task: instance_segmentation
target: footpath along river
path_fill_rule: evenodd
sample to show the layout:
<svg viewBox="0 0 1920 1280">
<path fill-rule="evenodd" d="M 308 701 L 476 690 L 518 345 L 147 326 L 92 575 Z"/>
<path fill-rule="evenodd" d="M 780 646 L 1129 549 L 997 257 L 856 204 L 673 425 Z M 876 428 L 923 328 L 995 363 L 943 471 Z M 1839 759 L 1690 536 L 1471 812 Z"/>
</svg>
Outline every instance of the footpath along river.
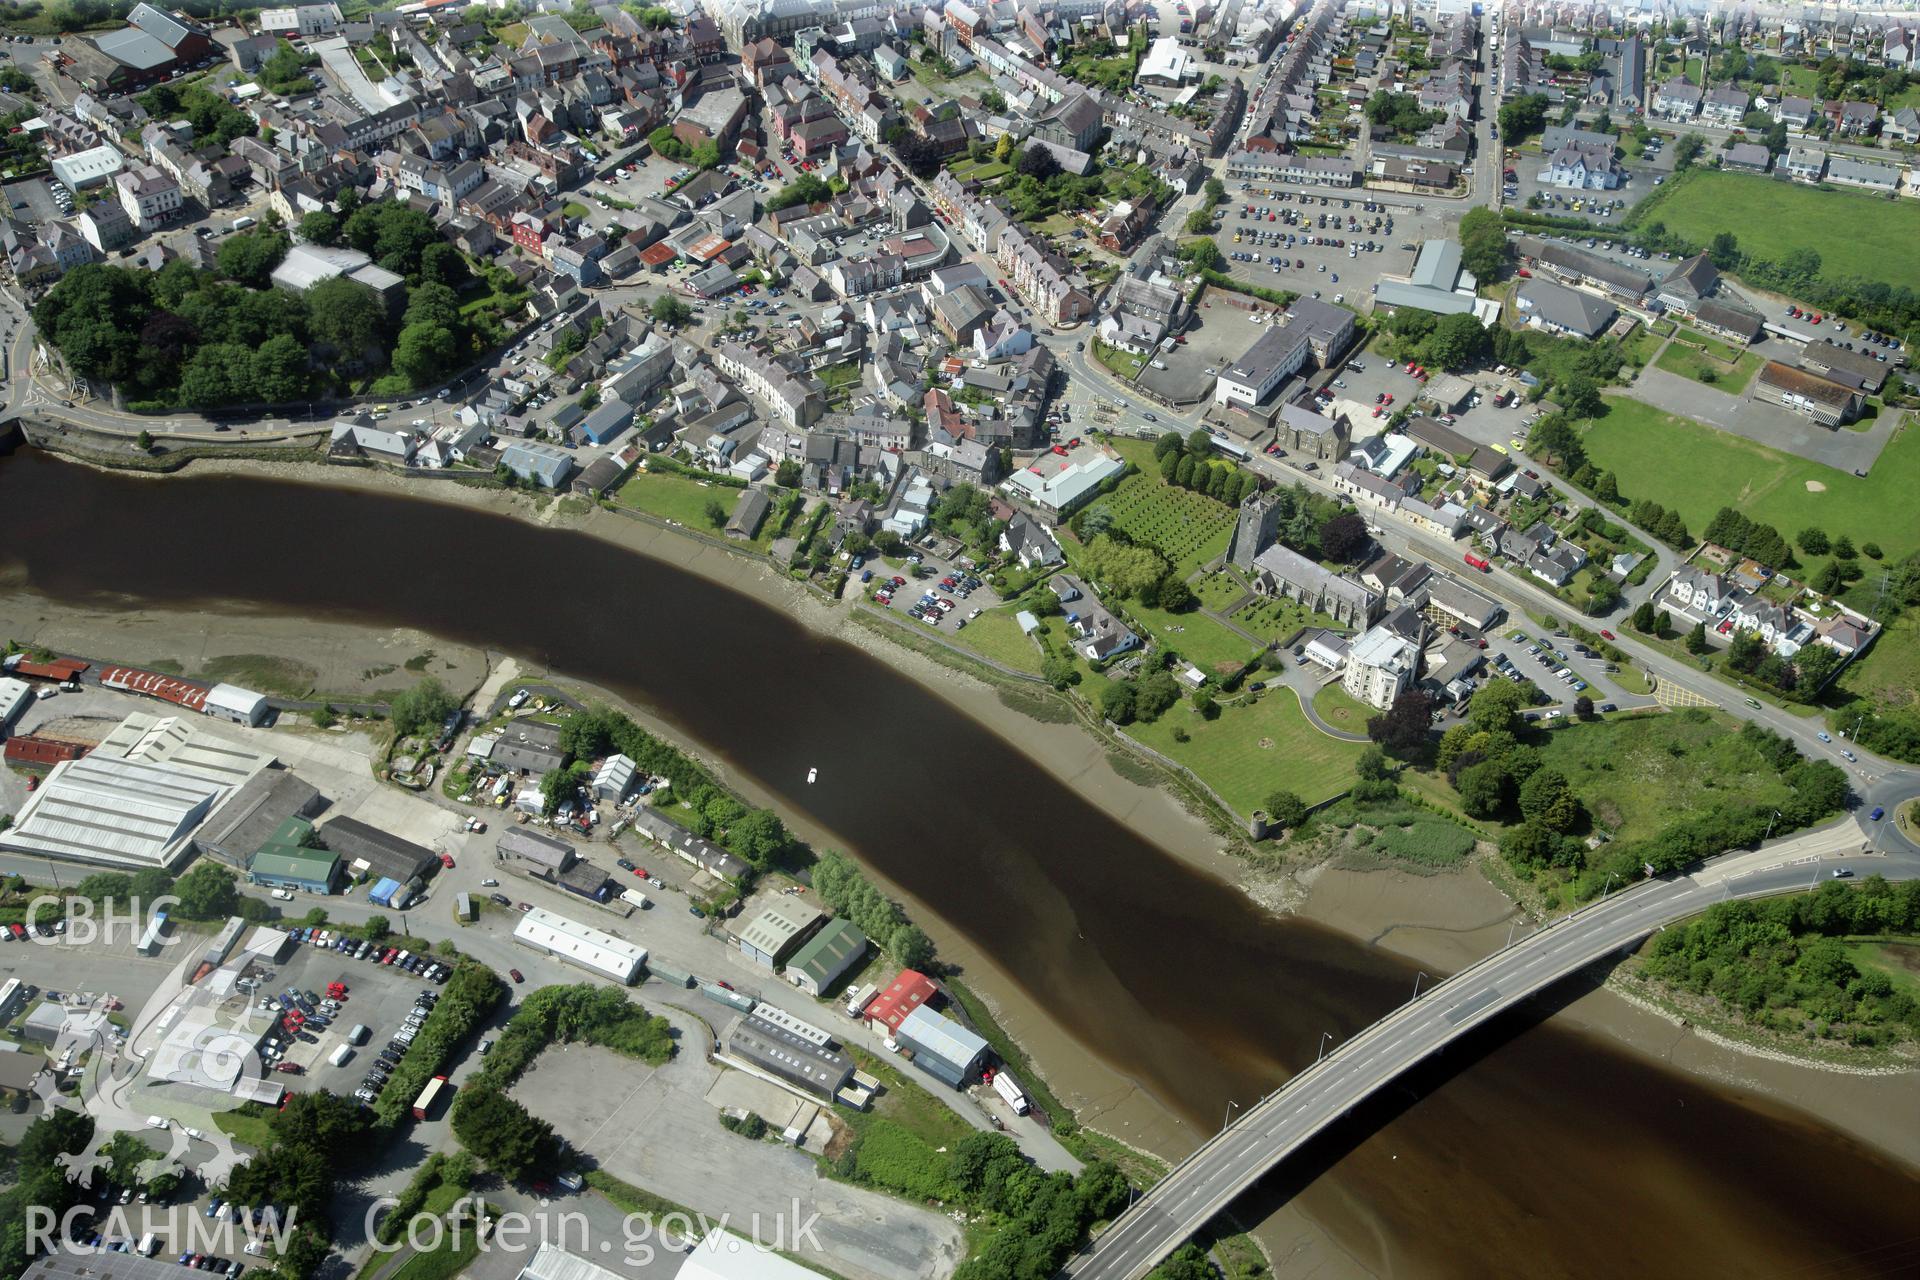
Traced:
<svg viewBox="0 0 1920 1280">
<path fill-rule="evenodd" d="M 254 613 L 420 632 L 523 656 L 627 697 L 886 876 L 1000 966 L 1066 1035 L 1202 1132 L 1218 1126 L 1228 1099 L 1249 1103 L 1312 1058 L 1323 1031 L 1345 1036 L 1407 997 L 1412 966 L 1306 920 L 1274 918 L 1234 888 L 1145 841 L 1048 775 L 1019 749 L 862 649 L 816 634 L 775 608 L 602 539 L 460 506 L 255 477 L 137 479 L 94 471 L 31 452 L 0 460 L 0 583 L 73 609 Z M 1248 1198 L 1252 1219 L 1288 1200 L 1335 1236 L 1347 1257 L 1329 1269 L 1401 1276 L 1910 1275 L 1920 1258 L 1920 1172 L 1793 1111 L 1679 1076 L 1590 1036 L 1557 1029 L 1538 1009 L 1510 1020 L 1389 1092 Z"/>
</svg>

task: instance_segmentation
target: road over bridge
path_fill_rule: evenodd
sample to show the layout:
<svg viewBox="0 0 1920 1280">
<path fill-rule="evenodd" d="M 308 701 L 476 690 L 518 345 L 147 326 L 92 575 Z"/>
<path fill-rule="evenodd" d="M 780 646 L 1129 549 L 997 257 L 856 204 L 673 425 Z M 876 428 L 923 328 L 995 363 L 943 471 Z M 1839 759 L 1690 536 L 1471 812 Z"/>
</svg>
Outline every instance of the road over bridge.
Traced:
<svg viewBox="0 0 1920 1280">
<path fill-rule="evenodd" d="M 1920 878 L 1920 856 L 1902 842 L 1893 852 L 1865 853 L 1859 825 L 1848 820 L 1749 852 L 1736 853 L 1708 862 L 1691 875 L 1646 881 L 1557 920 L 1425 991 L 1295 1076 L 1194 1152 L 1137 1202 L 1064 1269 L 1075 1280 L 1137 1280 L 1267 1172 L 1380 1087 L 1482 1023 L 1572 974 L 1720 901 L 1808 890 L 1838 871 L 1898 879 Z"/>
</svg>

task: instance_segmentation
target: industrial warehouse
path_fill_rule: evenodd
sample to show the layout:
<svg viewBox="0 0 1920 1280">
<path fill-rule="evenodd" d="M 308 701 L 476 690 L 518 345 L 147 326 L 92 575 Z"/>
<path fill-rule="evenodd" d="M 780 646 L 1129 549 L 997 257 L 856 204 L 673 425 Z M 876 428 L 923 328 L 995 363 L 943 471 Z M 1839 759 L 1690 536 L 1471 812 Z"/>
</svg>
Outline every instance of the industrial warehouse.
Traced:
<svg viewBox="0 0 1920 1280">
<path fill-rule="evenodd" d="M 514 932 L 515 942 L 566 961 L 598 976 L 609 978 L 624 985 L 633 985 L 643 970 L 647 956 L 646 949 L 544 909 L 532 908 L 524 914 Z"/>
</svg>

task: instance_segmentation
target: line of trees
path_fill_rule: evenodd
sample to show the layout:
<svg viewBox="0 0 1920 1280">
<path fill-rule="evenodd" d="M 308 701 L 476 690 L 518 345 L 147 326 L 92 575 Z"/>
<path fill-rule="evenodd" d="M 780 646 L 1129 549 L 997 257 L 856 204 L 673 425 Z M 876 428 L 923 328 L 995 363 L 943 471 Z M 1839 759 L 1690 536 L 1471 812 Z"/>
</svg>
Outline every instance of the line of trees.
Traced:
<svg viewBox="0 0 1920 1280">
<path fill-rule="evenodd" d="M 900 966 L 923 971 L 934 961 L 934 946 L 926 934 L 909 920 L 900 906 L 876 887 L 853 860 L 834 850 L 822 852 L 811 871 L 811 885 L 822 901 L 838 915 L 851 921 L 862 933 L 885 949 Z"/>
</svg>

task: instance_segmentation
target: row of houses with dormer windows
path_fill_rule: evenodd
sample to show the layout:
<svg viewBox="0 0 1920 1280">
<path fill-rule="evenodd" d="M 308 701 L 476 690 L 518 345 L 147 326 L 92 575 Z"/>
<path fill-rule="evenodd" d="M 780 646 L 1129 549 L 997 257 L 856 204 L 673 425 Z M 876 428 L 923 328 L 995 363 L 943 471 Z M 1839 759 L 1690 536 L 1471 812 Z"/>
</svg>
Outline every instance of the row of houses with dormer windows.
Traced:
<svg viewBox="0 0 1920 1280">
<path fill-rule="evenodd" d="M 1776 572 L 1751 560 L 1745 560 L 1710 546 L 1701 562 L 1681 565 L 1656 594 L 1653 601 L 1683 630 L 1701 624 L 1712 639 L 1722 643 L 1733 634 L 1750 631 L 1774 653 L 1789 659 L 1807 645 L 1822 644 L 1849 658 L 1861 653 L 1878 632 L 1878 625 L 1869 618 L 1797 585 L 1785 591 L 1776 590 Z M 1717 561 L 1727 564 L 1724 569 L 1714 567 Z"/>
</svg>

